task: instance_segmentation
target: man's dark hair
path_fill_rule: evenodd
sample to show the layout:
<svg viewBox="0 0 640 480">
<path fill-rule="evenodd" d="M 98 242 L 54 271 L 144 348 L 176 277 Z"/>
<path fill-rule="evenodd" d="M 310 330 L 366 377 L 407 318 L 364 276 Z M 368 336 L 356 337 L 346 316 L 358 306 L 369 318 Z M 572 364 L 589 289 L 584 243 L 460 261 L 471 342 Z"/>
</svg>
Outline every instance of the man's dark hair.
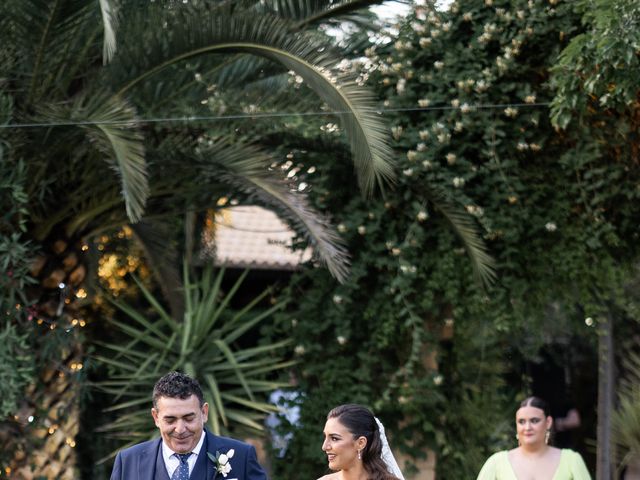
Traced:
<svg viewBox="0 0 640 480">
<path fill-rule="evenodd" d="M 198 381 L 183 373 L 174 371 L 166 374 L 157 381 L 153 389 L 152 400 L 154 408 L 157 408 L 157 402 L 160 397 L 186 399 L 194 395 L 198 398 L 201 408 L 204 403 L 204 396 Z"/>
</svg>

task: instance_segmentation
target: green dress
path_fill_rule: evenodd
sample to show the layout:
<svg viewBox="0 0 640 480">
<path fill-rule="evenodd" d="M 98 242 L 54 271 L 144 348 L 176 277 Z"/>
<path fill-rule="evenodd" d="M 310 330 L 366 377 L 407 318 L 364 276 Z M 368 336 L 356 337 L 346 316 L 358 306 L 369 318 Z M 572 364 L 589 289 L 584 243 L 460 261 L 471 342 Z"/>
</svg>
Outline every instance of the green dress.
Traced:
<svg viewBox="0 0 640 480">
<path fill-rule="evenodd" d="M 592 480 L 580 454 L 569 449 L 562 449 L 559 465 L 552 479 L 550 480 Z M 512 468 L 508 458 L 508 451 L 500 451 L 491 456 L 485 463 L 476 480 L 518 480 Z"/>
</svg>

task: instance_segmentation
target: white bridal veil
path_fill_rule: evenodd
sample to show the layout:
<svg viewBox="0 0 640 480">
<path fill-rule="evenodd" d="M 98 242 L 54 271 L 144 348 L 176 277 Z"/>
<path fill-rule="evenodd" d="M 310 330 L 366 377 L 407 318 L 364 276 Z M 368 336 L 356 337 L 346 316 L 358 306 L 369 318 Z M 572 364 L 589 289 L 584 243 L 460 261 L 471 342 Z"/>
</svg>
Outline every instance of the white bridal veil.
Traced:
<svg viewBox="0 0 640 480">
<path fill-rule="evenodd" d="M 386 436 L 384 427 L 380 421 L 376 416 L 375 419 L 379 429 L 382 446 L 381 458 L 385 463 L 389 472 L 401 480 L 404 480 L 404 478 L 399 467 L 391 450 Z"/>
</svg>

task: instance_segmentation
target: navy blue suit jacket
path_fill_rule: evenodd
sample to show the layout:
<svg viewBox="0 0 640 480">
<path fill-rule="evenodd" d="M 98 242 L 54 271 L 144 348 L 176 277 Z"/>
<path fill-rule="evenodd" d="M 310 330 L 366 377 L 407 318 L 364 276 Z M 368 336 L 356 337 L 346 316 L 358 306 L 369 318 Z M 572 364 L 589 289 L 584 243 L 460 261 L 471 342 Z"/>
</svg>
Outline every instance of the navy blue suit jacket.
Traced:
<svg viewBox="0 0 640 480">
<path fill-rule="evenodd" d="M 234 449 L 234 456 L 229 461 L 232 468 L 226 477 L 216 471 L 216 465 L 207 457 L 207 467 L 206 480 L 267 480 L 266 474 L 258 462 L 254 446 L 234 439 L 214 435 L 205 430 L 207 451 L 214 455 L 218 452 L 226 454 L 230 449 Z M 138 444 L 119 452 L 116 457 L 110 480 L 154 480 L 155 476 L 156 460 L 163 441 L 159 438 Z M 201 451 L 205 456 L 207 452 Z"/>
</svg>

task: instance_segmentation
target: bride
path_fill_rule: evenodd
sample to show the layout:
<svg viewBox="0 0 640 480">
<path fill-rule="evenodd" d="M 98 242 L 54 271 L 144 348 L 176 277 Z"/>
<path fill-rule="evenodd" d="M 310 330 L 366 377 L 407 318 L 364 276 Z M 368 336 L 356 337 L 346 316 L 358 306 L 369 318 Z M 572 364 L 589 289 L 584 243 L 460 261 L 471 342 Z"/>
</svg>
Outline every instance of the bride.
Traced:
<svg viewBox="0 0 640 480">
<path fill-rule="evenodd" d="M 389 448 L 383 426 L 375 416 L 365 407 L 355 404 L 345 404 L 332 409 L 328 415 L 324 430 L 324 440 L 321 449 L 326 453 L 328 460 L 328 468 L 335 472 L 324 476 L 317 480 L 405 480 Z"/>
</svg>

